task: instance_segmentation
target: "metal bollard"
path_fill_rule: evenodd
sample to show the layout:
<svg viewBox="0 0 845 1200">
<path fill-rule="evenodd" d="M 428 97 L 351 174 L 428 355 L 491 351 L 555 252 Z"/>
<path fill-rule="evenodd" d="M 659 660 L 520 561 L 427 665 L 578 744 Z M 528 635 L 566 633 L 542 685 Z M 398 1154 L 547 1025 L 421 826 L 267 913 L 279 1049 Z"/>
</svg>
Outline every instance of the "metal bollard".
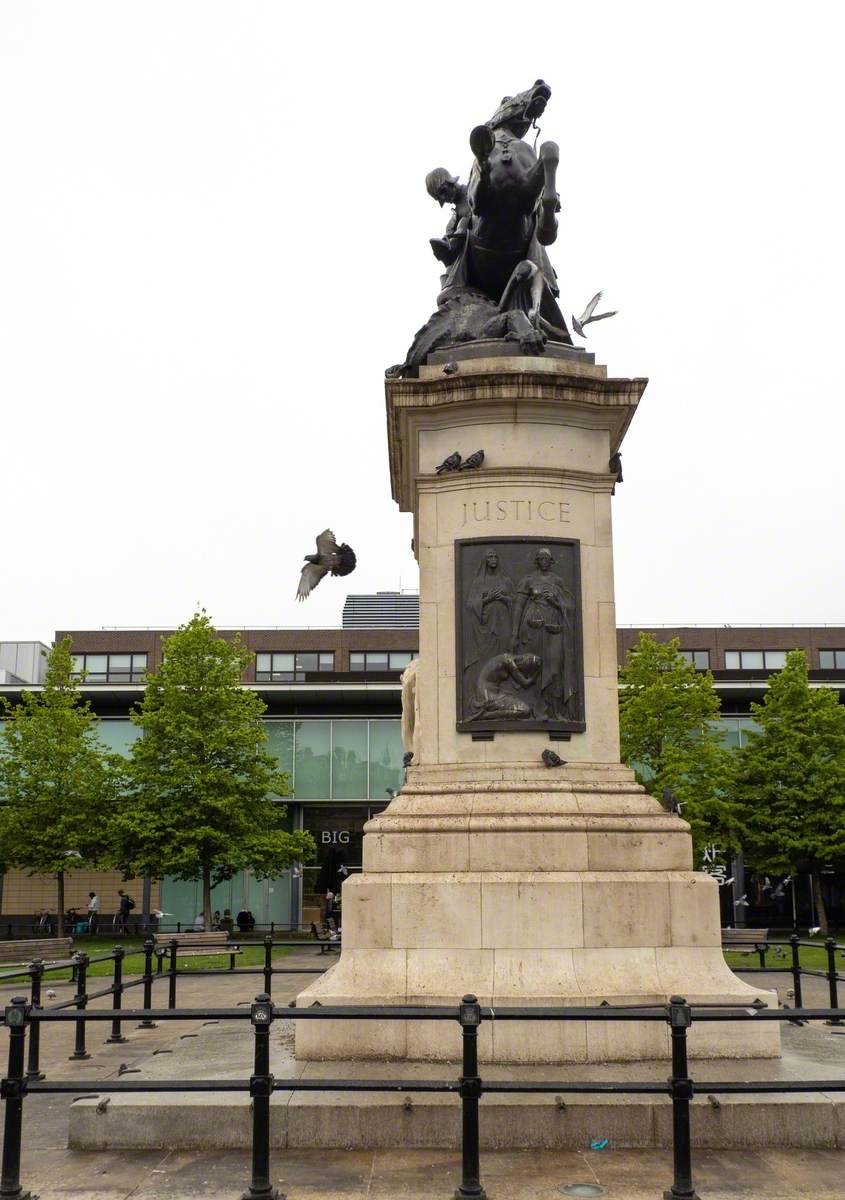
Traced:
<svg viewBox="0 0 845 1200">
<path fill-rule="evenodd" d="M 2 1161 L 0 1172 L 0 1198 L 11 1200 L 38 1200 L 29 1192 L 23 1190 L 20 1184 L 20 1170 L 23 1100 L 27 1092 L 27 1080 L 24 1075 L 24 1066 L 26 1031 L 29 1015 L 29 1007 L 25 997 L 15 997 L 4 1012 L 4 1022 L 9 1031 L 9 1049 L 7 1075 L 0 1086 L 0 1095 L 6 1104 Z"/>
<path fill-rule="evenodd" d="M 838 1009 L 838 983 L 835 957 L 836 943 L 834 938 L 828 937 L 825 941 L 825 946 L 827 953 L 827 975 L 829 987 L 829 1004 L 832 1009 Z M 835 1017 L 824 1023 L 830 1026 L 842 1026 L 844 1023 L 841 1018 Z"/>
<path fill-rule="evenodd" d="M 803 1007 L 801 976 L 799 938 L 797 934 L 793 934 L 790 938 L 792 961 L 791 971 L 793 978 L 794 1007 L 799 1009 Z"/>
<path fill-rule="evenodd" d="M 147 938 L 144 942 L 144 974 L 143 1007 L 148 1010 L 152 1007 L 152 991 L 153 979 L 152 962 L 155 946 L 153 938 Z M 157 1028 L 156 1023 L 146 1017 L 137 1028 Z"/>
<path fill-rule="evenodd" d="M 89 957 L 83 953 L 73 955 L 73 961 L 75 965 L 77 982 L 76 999 L 76 1008 L 82 1015 L 78 1017 L 75 1023 L 75 1049 L 69 1059 L 87 1059 L 91 1056 L 86 1052 L 86 1024 L 84 1011 L 87 1006 L 86 980 Z"/>
<path fill-rule="evenodd" d="M 40 1022 L 30 1022 L 29 1031 L 27 1074 L 27 1080 L 41 1080 L 45 1078 L 44 1073 L 40 1071 Z M 43 960 L 35 960 L 30 964 L 29 969 L 31 980 L 31 988 L 29 1004 L 31 1009 L 41 1008 L 41 993 L 44 970 Z"/>
<path fill-rule="evenodd" d="M 478 1031 L 481 1021 L 481 1011 L 476 995 L 469 994 L 464 996 L 459 1008 L 458 1017 L 462 1032 L 463 1065 L 460 1080 L 460 1094 L 462 1102 L 462 1180 L 455 1192 L 456 1200 L 468 1197 L 486 1200 L 486 1194 L 480 1182 L 479 1100 L 482 1089 L 482 1082 L 478 1074 L 478 1052 L 477 1043 Z"/>
<path fill-rule="evenodd" d="M 672 1075 L 668 1080 L 673 1112 L 673 1151 L 674 1175 L 672 1188 L 664 1192 L 664 1200 L 699 1200 L 692 1181 L 690 1123 L 689 1105 L 693 1094 L 693 1085 L 688 1075 L 687 1042 L 687 1030 L 691 1023 L 691 1010 L 684 997 L 672 996 L 668 1008 L 668 1020 L 671 1028 L 672 1046 Z"/>
<path fill-rule="evenodd" d="M 254 1070 L 250 1080 L 250 1093 L 253 1110 L 252 1173 L 250 1185 L 243 1194 L 242 1200 L 286 1200 L 272 1185 L 270 1177 L 270 1100 L 274 1087 L 274 1078 L 270 1071 L 270 1030 L 273 1019 L 273 1007 L 269 994 L 259 994 L 251 1008 L 251 1019 L 255 1032 Z"/>
<path fill-rule="evenodd" d="M 113 949 L 114 966 L 113 973 L 113 985 L 112 1003 L 114 1014 L 119 1014 L 122 1004 L 123 987 L 122 974 L 123 960 L 125 956 L 125 948 L 118 946 Z M 121 1021 L 119 1015 L 114 1015 L 110 1035 L 106 1040 L 106 1044 L 124 1043 L 127 1039 L 121 1034 Z"/>
<path fill-rule="evenodd" d="M 272 996 L 272 936 L 266 936 L 264 940 L 264 988 L 265 992 L 268 996 Z"/>
<path fill-rule="evenodd" d="M 178 942 L 176 938 L 171 938 L 169 944 L 169 982 L 168 1009 L 176 1009 L 177 962 Z"/>
</svg>

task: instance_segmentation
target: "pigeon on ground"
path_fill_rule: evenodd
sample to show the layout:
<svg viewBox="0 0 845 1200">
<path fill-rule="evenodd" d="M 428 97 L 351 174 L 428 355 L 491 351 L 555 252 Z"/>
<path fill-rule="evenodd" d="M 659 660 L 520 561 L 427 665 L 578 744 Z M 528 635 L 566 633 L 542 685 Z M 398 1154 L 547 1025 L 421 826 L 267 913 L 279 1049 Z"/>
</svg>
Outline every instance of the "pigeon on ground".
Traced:
<svg viewBox="0 0 845 1200">
<path fill-rule="evenodd" d="M 338 544 L 332 531 L 326 528 L 316 539 L 318 554 L 305 556 L 306 565 L 302 570 L 297 593 L 297 601 L 304 601 L 326 574 L 330 573 L 334 576 L 344 576 L 350 574 L 356 567 L 356 557 L 354 552 L 346 543 Z"/>
<path fill-rule="evenodd" d="M 608 312 L 594 315 L 594 311 L 599 301 L 602 297 L 603 293 L 600 291 L 594 295 L 587 305 L 580 318 L 577 318 L 573 313 L 573 327 L 576 333 L 582 337 L 587 337 L 583 327 L 591 323 L 617 315 L 617 311 Z"/>
<path fill-rule="evenodd" d="M 565 761 L 554 751 L 547 748 L 542 751 L 541 757 L 543 762 L 547 768 L 552 768 L 565 765 Z"/>
<path fill-rule="evenodd" d="M 463 470 L 478 469 L 482 464 L 484 460 L 484 450 L 479 450 L 470 455 L 464 460 L 459 469 Z"/>
<path fill-rule="evenodd" d="M 461 455 L 456 451 L 449 455 L 436 469 L 436 474 L 447 472 L 455 471 L 460 469 L 461 461 Z"/>
</svg>

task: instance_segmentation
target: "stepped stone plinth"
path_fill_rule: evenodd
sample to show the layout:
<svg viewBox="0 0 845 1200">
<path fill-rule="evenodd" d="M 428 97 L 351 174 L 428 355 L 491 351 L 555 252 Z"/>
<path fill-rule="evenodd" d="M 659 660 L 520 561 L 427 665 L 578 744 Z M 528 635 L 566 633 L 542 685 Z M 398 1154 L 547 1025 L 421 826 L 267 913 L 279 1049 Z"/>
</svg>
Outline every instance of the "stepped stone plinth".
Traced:
<svg viewBox="0 0 845 1200">
<path fill-rule="evenodd" d="M 584 353 L 565 348 L 541 357 L 495 354 L 453 355 L 420 368 L 418 378 L 386 381 L 392 489 L 401 510 L 413 513 L 415 550 L 420 566 L 420 659 L 406 689 L 406 726 L 413 757 L 402 792 L 365 829 L 362 871 L 343 887 L 343 951 L 337 964 L 299 995 L 297 1004 L 454 1002 L 469 991 L 490 1005 L 648 1003 L 680 994 L 694 1001 L 774 1002 L 772 994 L 739 981 L 725 964 L 721 949 L 717 883 L 693 868 L 689 826 L 650 797 L 620 762 L 611 501 L 617 479 L 611 465 L 646 386 L 644 379 L 612 379 Z M 491 1022 L 479 1031 L 481 1061 L 539 1063 L 648 1059 L 669 1055 L 668 1029 L 657 1024 Z M 296 1053 L 302 1059 L 435 1059 L 454 1056 L 455 1031 L 432 1022 L 297 1022 Z M 726 1024 L 693 1026 L 689 1046 L 694 1057 L 776 1056 L 780 1045 L 777 1024 Z M 456 450 L 464 460 L 480 449 L 485 453 L 477 470 L 436 470 Z M 550 749 L 565 762 L 548 767 L 541 756 Z"/>
</svg>

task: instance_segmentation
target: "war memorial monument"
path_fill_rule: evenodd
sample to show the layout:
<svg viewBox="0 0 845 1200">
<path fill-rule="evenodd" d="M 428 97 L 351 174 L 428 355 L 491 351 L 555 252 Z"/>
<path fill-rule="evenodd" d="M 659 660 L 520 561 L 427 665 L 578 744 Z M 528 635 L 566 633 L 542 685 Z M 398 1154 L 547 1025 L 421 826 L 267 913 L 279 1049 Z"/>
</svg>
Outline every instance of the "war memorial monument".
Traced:
<svg viewBox="0 0 845 1200">
<path fill-rule="evenodd" d="M 407 780 L 388 808 L 365 827 L 362 873 L 343 885 L 343 952 L 337 964 L 299 995 L 297 1004 L 453 1003 L 471 991 L 486 1005 L 665 1003 L 671 995 L 744 1005 L 772 995 L 742 983 L 723 961 L 716 881 L 692 868 L 690 826 L 646 793 L 619 755 L 611 499 L 620 475 L 620 447 L 648 381 L 612 377 L 571 339 L 547 249 L 556 239 L 558 146 L 545 140 L 536 153 L 525 137 L 550 100 L 550 88 L 540 79 L 524 93 L 503 99 L 490 120 L 469 132 L 471 166 L 466 186 L 442 167 L 427 176 L 429 192 L 454 208 L 445 233 L 431 247 L 445 269 L 435 312 L 416 334 L 403 362 L 388 369 L 385 387 L 392 494 L 402 511 L 413 513 L 413 544 L 420 571 L 420 654 L 402 680 Z M 501 1063 L 599 1062 L 666 1057 L 670 1045 L 667 1026 L 568 1022 L 529 1025 L 491 1021 L 479 1031 L 481 1061 Z M 426 1060 L 455 1056 L 454 1035 L 433 1022 L 297 1021 L 296 1058 Z M 778 1056 L 779 1028 L 774 1023 L 693 1027 L 690 1050 L 699 1057 Z M 576 330 L 596 318 L 589 307 Z"/>
</svg>

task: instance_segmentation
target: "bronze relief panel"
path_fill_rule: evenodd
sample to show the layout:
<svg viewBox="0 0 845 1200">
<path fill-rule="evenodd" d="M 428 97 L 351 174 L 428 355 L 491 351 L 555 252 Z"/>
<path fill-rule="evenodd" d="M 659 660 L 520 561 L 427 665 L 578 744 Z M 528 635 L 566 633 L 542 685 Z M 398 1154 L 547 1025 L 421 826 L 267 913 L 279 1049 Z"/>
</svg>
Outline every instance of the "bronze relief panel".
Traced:
<svg viewBox="0 0 845 1200">
<path fill-rule="evenodd" d="M 456 579 L 457 729 L 469 733 L 528 730 L 546 730 L 550 733 L 584 732 L 585 726 L 580 570 L 580 547 L 578 539 L 502 537 L 457 540 L 455 544 Z"/>
</svg>

